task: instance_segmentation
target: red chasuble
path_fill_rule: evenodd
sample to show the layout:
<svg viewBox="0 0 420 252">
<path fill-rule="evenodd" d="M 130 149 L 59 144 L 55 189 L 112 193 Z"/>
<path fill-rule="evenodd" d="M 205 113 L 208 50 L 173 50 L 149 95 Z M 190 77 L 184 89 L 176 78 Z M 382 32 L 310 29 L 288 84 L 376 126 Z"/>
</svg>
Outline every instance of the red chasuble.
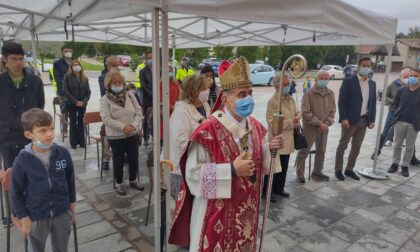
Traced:
<svg viewBox="0 0 420 252">
<path fill-rule="evenodd" d="M 260 198 L 260 193 L 262 176 L 263 150 L 262 142 L 267 131 L 256 119 L 249 117 L 247 122 L 251 124 L 252 130 L 251 134 L 253 146 L 252 159 L 255 161 L 257 180 L 255 184 L 251 183 L 248 177 L 232 177 L 231 199 L 209 199 L 208 202 L 200 237 L 200 247 L 199 251 L 236 251 L 241 252 L 252 251 L 256 251 L 256 247 L 258 224 L 258 213 Z M 241 151 L 235 142 L 232 133 L 227 130 L 214 116 L 210 116 L 208 120 L 201 125 L 191 136 L 191 141 L 194 141 L 201 145 L 209 154 L 211 159 L 210 162 L 218 164 L 233 162 Z M 185 168 L 188 155 L 188 147 L 186 152 L 181 159 L 180 164 L 183 180 L 176 204 L 173 221 L 169 238 L 169 243 L 178 245 L 188 247 L 190 243 L 190 229 L 191 217 L 194 196 L 191 194 L 185 179 Z M 204 190 L 208 187 L 210 192 L 216 185 L 210 181 L 206 181 L 201 178 Z"/>
</svg>

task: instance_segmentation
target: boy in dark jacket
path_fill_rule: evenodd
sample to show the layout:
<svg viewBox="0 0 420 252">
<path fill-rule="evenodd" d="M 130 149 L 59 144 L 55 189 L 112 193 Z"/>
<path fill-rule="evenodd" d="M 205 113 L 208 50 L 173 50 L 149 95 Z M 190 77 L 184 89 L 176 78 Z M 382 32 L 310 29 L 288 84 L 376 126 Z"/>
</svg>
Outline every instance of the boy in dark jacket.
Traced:
<svg viewBox="0 0 420 252">
<path fill-rule="evenodd" d="M 12 182 L 12 206 L 15 216 L 21 221 L 25 238 L 28 238 L 28 247 L 29 251 L 44 251 L 47 238 L 50 233 L 51 235 L 52 251 L 67 251 L 67 248 L 71 225 L 74 221 L 76 196 L 74 170 L 72 159 L 67 149 L 63 147 L 56 145 L 53 141 L 55 133 L 51 115 L 40 109 L 32 109 L 22 114 L 22 122 L 25 136 L 32 141 L 19 154 L 16 158 L 13 165 Z"/>
</svg>

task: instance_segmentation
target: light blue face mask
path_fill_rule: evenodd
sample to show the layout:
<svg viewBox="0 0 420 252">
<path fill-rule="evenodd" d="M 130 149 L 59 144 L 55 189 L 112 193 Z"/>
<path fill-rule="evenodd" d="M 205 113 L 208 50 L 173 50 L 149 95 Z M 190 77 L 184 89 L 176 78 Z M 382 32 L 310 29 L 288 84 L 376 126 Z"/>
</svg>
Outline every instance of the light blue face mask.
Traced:
<svg viewBox="0 0 420 252">
<path fill-rule="evenodd" d="M 52 143 L 50 144 L 46 144 L 39 140 L 35 140 L 34 142 L 33 140 L 33 144 L 39 148 L 45 150 L 50 149 L 52 145 Z"/>
<path fill-rule="evenodd" d="M 283 94 L 288 94 L 290 90 L 290 86 L 286 86 L 285 88 L 284 86 L 282 90 Z"/>
<path fill-rule="evenodd" d="M 367 67 L 359 67 L 358 72 L 361 76 L 368 76 L 370 74 L 371 70 L 371 68 Z"/>
<path fill-rule="evenodd" d="M 173 73 L 171 72 L 169 72 L 169 78 L 173 78 Z"/>
<path fill-rule="evenodd" d="M 247 97 L 240 99 L 236 100 L 236 110 L 235 112 L 239 117 L 244 118 L 245 118 L 252 114 L 254 106 L 254 101 L 252 96 L 247 96 Z"/>
<path fill-rule="evenodd" d="M 111 90 L 115 93 L 119 93 L 125 88 L 122 86 L 111 86 Z"/>
<path fill-rule="evenodd" d="M 323 89 L 324 87 L 325 89 L 328 83 L 328 80 L 318 80 L 317 85 L 318 87 Z"/>
<path fill-rule="evenodd" d="M 419 79 L 415 77 L 409 77 L 407 81 L 407 84 L 410 85 L 417 85 L 419 81 Z"/>
</svg>

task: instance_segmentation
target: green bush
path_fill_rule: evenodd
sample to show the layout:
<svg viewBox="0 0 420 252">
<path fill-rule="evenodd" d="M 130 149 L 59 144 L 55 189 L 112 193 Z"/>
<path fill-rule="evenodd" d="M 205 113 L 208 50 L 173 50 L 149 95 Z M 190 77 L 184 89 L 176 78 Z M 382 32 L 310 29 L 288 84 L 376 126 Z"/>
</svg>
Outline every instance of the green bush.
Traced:
<svg viewBox="0 0 420 252">
<path fill-rule="evenodd" d="M 137 68 L 138 66 L 141 62 L 139 55 L 135 54 L 130 54 L 131 58 L 130 69 L 134 72 Z"/>
</svg>

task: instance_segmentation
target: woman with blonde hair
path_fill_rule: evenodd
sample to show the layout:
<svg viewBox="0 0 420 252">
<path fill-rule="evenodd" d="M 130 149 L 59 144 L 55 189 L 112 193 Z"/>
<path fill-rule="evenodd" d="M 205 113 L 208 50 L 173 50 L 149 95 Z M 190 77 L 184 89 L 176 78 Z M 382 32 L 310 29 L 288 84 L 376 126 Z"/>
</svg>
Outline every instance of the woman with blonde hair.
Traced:
<svg viewBox="0 0 420 252">
<path fill-rule="evenodd" d="M 283 75 L 283 81 L 282 90 L 280 90 L 281 75 L 279 74 L 274 77 L 272 82 L 275 89 L 275 92 L 268 102 L 266 116 L 267 123 L 270 128 L 273 120 L 273 114 L 278 111 L 279 103 L 279 96 L 282 95 L 281 105 L 281 113 L 284 117 L 282 133 L 284 137 L 284 147 L 278 151 L 279 156 L 282 169 L 282 172 L 274 174 L 273 178 L 272 193 L 284 197 L 289 197 L 289 193 L 285 191 L 285 185 L 290 156 L 290 155 L 294 150 L 294 128 L 298 127 L 301 118 L 296 108 L 296 104 L 294 98 L 289 94 L 292 80 L 291 82 L 289 75 Z M 266 175 L 263 192 L 266 190 L 268 177 Z M 271 195 L 270 200 L 272 202 L 276 202 L 275 196 Z M 271 132 L 271 129 L 268 130 Z M 263 196 L 265 196 L 264 192 Z"/>
<path fill-rule="evenodd" d="M 65 75 L 63 83 L 63 93 L 67 100 L 66 106 L 65 110 L 69 112 L 70 126 L 70 144 L 73 149 L 76 149 L 79 144 L 83 149 L 85 146 L 85 138 L 83 120 L 84 115 L 86 111 L 87 104 L 90 98 L 91 92 L 88 77 L 84 73 L 81 63 L 77 60 L 74 60 L 70 62 L 68 73 Z"/>
<path fill-rule="evenodd" d="M 181 100 L 176 103 L 174 110 L 170 118 L 170 159 L 174 165 L 174 169 L 171 175 L 171 196 L 176 199 L 179 191 L 182 178 L 179 166 L 179 162 L 187 147 L 190 136 L 194 131 L 211 113 L 208 102 L 212 80 L 205 76 L 192 75 L 185 78 L 181 85 L 182 93 Z"/>
<path fill-rule="evenodd" d="M 123 183 L 123 170 L 125 155 L 127 155 L 129 170 L 129 186 L 137 190 L 143 190 L 145 187 L 136 181 L 137 177 L 139 164 L 138 159 L 138 145 L 137 138 L 138 130 L 143 118 L 141 109 L 136 98 L 133 93 L 126 90 L 127 85 L 121 73 L 112 69 L 105 77 L 105 95 L 101 98 L 100 105 L 100 114 L 105 126 L 106 135 L 109 141 L 112 152 L 114 176 L 116 184 L 116 193 L 119 195 L 126 195 L 127 193 Z"/>
</svg>

